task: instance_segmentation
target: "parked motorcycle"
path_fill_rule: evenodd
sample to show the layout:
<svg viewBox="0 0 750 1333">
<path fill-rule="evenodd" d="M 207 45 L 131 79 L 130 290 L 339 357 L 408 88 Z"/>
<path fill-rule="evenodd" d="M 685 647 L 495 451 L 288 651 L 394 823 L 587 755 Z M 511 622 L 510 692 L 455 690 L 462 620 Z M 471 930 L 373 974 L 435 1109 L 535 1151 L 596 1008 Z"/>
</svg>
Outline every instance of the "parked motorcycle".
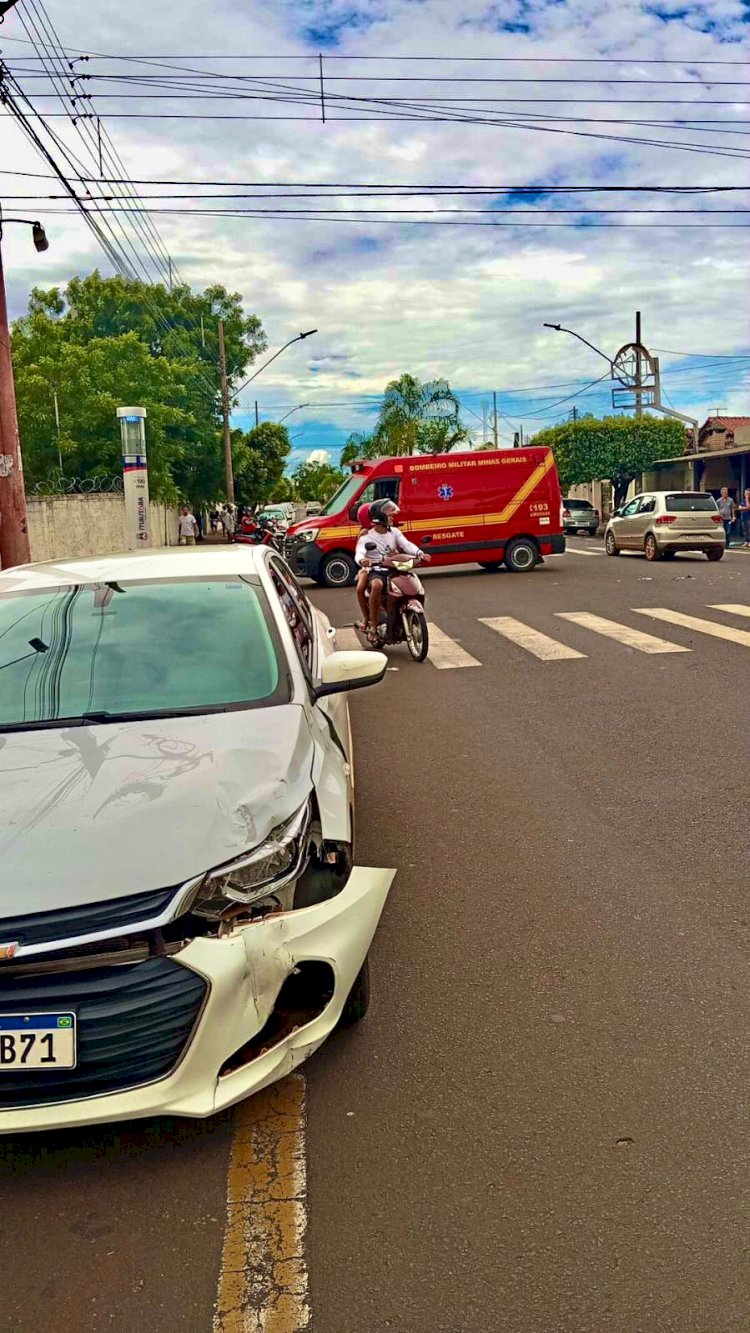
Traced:
<svg viewBox="0 0 750 1333">
<path fill-rule="evenodd" d="M 377 629 L 377 648 L 406 643 L 412 657 L 420 663 L 426 659 L 429 647 L 428 626 L 424 610 L 425 590 L 415 570 L 422 557 L 416 556 L 393 555 L 385 557 L 381 563 L 388 572 L 385 594 L 380 607 Z M 378 549 L 375 543 L 366 543 L 365 550 L 377 553 Z"/>
<path fill-rule="evenodd" d="M 270 520 L 262 519 L 256 522 L 253 518 L 245 518 L 236 529 L 234 535 L 235 543 L 251 545 L 270 545 L 280 553 L 283 553 L 284 529 Z"/>
</svg>

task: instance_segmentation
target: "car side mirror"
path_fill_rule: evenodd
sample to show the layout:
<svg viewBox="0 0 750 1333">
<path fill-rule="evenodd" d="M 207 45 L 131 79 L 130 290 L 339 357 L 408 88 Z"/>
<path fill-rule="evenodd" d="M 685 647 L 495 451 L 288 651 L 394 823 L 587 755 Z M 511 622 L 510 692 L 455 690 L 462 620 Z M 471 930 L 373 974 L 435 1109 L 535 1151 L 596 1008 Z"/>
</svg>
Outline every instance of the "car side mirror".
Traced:
<svg viewBox="0 0 750 1333">
<path fill-rule="evenodd" d="M 356 650 L 354 651 L 334 651 L 324 661 L 321 668 L 320 683 L 313 688 L 316 699 L 365 687 L 378 683 L 384 678 L 388 660 L 384 653 Z"/>
</svg>

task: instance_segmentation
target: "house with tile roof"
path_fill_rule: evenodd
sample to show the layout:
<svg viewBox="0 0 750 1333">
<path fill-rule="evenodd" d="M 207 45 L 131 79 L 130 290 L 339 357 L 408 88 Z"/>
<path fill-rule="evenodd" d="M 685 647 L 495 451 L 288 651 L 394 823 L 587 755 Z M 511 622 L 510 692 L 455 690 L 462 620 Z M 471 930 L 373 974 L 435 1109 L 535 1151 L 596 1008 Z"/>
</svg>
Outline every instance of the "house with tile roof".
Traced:
<svg viewBox="0 0 750 1333">
<path fill-rule="evenodd" d="M 750 416 L 715 415 L 708 417 L 699 430 L 696 449 L 692 431 L 686 431 L 686 452 L 681 458 L 656 461 L 652 468 L 642 474 L 641 490 L 685 489 L 706 491 L 718 496 L 722 487 L 727 486 L 735 501 L 741 497 L 746 487 L 750 487 Z"/>
</svg>

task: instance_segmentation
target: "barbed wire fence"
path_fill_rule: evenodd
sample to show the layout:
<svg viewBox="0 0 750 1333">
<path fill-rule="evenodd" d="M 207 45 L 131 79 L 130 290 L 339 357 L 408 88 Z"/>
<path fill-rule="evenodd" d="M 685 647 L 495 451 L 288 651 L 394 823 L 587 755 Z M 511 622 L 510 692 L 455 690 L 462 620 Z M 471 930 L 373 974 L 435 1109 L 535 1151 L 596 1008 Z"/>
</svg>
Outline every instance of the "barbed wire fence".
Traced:
<svg viewBox="0 0 750 1333">
<path fill-rule="evenodd" d="M 26 492 L 31 497 L 97 494 L 121 494 L 123 490 L 123 481 L 122 476 L 101 473 L 86 478 L 68 477 L 58 474 L 39 481 Z"/>
</svg>

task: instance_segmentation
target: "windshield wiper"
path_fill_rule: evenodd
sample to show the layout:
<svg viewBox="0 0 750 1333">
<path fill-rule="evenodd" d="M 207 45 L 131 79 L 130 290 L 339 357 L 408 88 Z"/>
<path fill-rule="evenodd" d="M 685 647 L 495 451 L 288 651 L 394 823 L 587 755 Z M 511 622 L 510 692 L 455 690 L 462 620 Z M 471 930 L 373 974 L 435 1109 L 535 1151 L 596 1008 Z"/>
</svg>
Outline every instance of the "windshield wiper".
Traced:
<svg viewBox="0 0 750 1333">
<path fill-rule="evenodd" d="M 0 664 L 0 669 L 4 669 L 11 666 L 29 659 L 49 651 L 49 645 L 45 644 L 40 638 L 33 638 L 27 642 L 33 651 L 4 663 Z"/>
<path fill-rule="evenodd" d="M 176 718 L 220 713 L 227 712 L 227 705 L 200 705 L 182 708 L 120 711 L 95 710 L 83 714 L 39 719 L 0 724 L 0 734 L 5 733 L 103 724 Z"/>
</svg>

